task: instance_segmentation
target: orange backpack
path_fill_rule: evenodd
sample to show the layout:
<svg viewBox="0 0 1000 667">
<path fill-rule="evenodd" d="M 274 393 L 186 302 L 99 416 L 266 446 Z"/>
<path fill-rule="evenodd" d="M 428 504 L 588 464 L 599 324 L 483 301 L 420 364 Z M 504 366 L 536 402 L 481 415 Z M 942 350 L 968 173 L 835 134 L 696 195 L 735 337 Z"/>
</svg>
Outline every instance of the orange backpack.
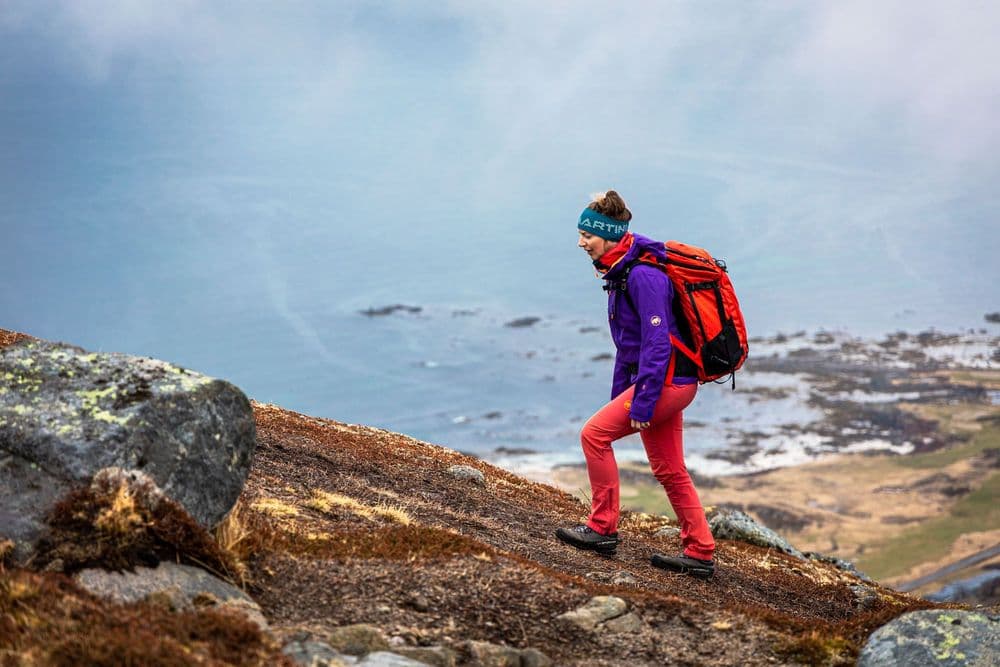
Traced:
<svg viewBox="0 0 1000 667">
<path fill-rule="evenodd" d="M 730 375 L 735 389 L 735 372 L 741 368 L 748 354 L 749 349 L 744 319 L 724 261 L 715 259 L 704 249 L 674 241 L 669 241 L 665 243 L 666 261 L 659 260 L 654 264 L 666 273 L 674 287 L 673 312 L 684 341 L 671 334 L 671 343 L 694 363 L 700 383 L 714 381 Z M 676 358 L 672 356 L 668 376 L 672 378 Z M 631 266 L 626 269 L 625 283 Z M 647 258 L 636 260 L 647 264 Z"/>
</svg>

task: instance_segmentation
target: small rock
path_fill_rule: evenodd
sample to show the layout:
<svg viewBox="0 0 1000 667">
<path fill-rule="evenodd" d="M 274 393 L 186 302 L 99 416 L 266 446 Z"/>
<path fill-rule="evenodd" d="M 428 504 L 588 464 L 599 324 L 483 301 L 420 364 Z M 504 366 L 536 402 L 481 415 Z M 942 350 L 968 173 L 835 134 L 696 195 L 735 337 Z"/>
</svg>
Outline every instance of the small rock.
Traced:
<svg viewBox="0 0 1000 667">
<path fill-rule="evenodd" d="M 858 610 L 865 611 L 872 609 L 880 600 L 880 595 L 876 590 L 869 586 L 862 584 L 851 584 L 849 587 L 853 594 L 855 602 L 855 606 Z"/>
<path fill-rule="evenodd" d="M 448 473 L 460 480 L 469 480 L 476 484 L 481 485 L 485 485 L 485 476 L 483 472 L 471 466 L 465 465 L 453 465 L 448 468 Z"/>
<path fill-rule="evenodd" d="M 937 665 L 943 667 L 956 667 L 968 665 L 1000 665 L 1000 616 L 962 610 L 922 610 L 904 614 L 878 629 L 871 635 L 861 651 L 857 663 L 858 667 Z"/>
<path fill-rule="evenodd" d="M 430 609 L 430 603 L 424 595 L 414 592 L 408 597 L 407 601 L 410 607 L 419 612 L 428 612 Z"/>
<path fill-rule="evenodd" d="M 654 532 L 653 537 L 663 539 L 679 539 L 680 535 L 680 529 L 673 526 L 666 526 Z"/>
<path fill-rule="evenodd" d="M 553 663 L 551 659 L 539 650 L 531 648 L 521 650 L 521 667 L 551 667 Z"/>
<path fill-rule="evenodd" d="M 294 641 L 289 643 L 282 648 L 282 653 L 292 659 L 295 663 L 304 667 L 343 667 L 356 664 L 356 659 L 349 656 L 342 656 L 325 642 L 313 641 Z"/>
<path fill-rule="evenodd" d="M 213 607 L 235 611 L 245 616 L 265 631 L 269 626 L 258 605 L 241 590 L 196 567 L 166 561 L 159 564 L 156 568 L 136 567 L 134 572 L 111 572 L 100 569 L 85 569 L 76 574 L 75 579 L 78 585 L 95 595 L 121 603 L 131 603 L 148 599 L 173 610 L 189 610 L 198 607 Z"/>
<path fill-rule="evenodd" d="M 628 613 L 624 615 L 607 621 L 602 627 L 615 634 L 630 633 L 636 633 L 643 629 L 645 625 L 641 618 L 634 613 Z"/>
<path fill-rule="evenodd" d="M 412 659 L 396 653 L 383 651 L 379 651 L 370 653 L 356 663 L 360 667 L 428 667 L 428 663 Z"/>
<path fill-rule="evenodd" d="M 521 653 L 518 649 L 479 641 L 466 641 L 464 646 L 472 660 L 471 664 L 487 667 L 521 667 Z"/>
<path fill-rule="evenodd" d="M 388 643 L 391 648 L 395 651 L 397 649 L 406 645 L 406 641 L 402 636 L 394 635 L 388 639 Z"/>
<path fill-rule="evenodd" d="M 386 651 L 389 647 L 388 642 L 380 629 L 367 624 L 356 624 L 336 628 L 329 632 L 326 638 L 327 642 L 339 652 L 357 656 L 380 651 Z"/>
<path fill-rule="evenodd" d="M 392 649 L 394 652 L 409 658 L 425 663 L 434 667 L 455 667 L 457 660 L 457 656 L 456 652 L 448 648 L 441 646 L 432 646 L 430 647 L 401 647 Z"/>
<path fill-rule="evenodd" d="M 583 606 L 575 610 L 559 615 L 557 619 L 575 626 L 587 631 L 592 631 L 601 623 L 625 614 L 627 610 L 627 603 L 623 599 L 613 596 L 595 596 Z"/>
<path fill-rule="evenodd" d="M 625 585 L 632 586 L 637 584 L 636 578 L 630 573 L 626 571 L 620 571 L 615 573 L 611 580 L 612 585 Z"/>
</svg>

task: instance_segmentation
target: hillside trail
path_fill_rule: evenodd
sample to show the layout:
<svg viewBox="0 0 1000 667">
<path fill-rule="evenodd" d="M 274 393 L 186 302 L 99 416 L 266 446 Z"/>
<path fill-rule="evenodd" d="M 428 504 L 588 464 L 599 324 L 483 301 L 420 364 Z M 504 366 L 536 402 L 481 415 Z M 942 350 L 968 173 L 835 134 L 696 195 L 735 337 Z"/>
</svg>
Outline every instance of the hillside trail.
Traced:
<svg viewBox="0 0 1000 667">
<path fill-rule="evenodd" d="M 716 552 L 717 572 L 710 581 L 654 569 L 648 561 L 654 552 L 679 553 L 679 539 L 653 535 L 672 522 L 664 517 L 625 512 L 619 529 L 624 541 L 613 558 L 573 549 L 554 538 L 555 528 L 584 520 L 588 509 L 581 500 L 551 486 L 532 482 L 469 456 L 387 431 L 307 416 L 257 402 L 258 449 L 241 504 L 262 514 L 299 547 L 272 550 L 254 563 L 255 595 L 270 619 L 288 626 L 376 621 L 419 642 L 445 640 L 457 634 L 493 641 L 528 643 L 557 653 L 566 641 L 565 629 L 551 623 L 558 615 L 582 605 L 595 594 L 624 597 L 650 628 L 681 627 L 675 640 L 696 656 L 703 633 L 714 627 L 727 628 L 727 641 L 745 646 L 771 646 L 776 638 L 821 633 L 858 637 L 909 607 L 929 606 L 883 588 L 866 610 L 859 608 L 854 577 L 826 563 L 799 560 L 785 554 L 738 542 L 720 540 Z M 485 473 L 482 485 L 453 475 L 450 466 L 469 465 Z M 651 631 L 643 641 L 654 642 L 658 634 Z"/>
</svg>

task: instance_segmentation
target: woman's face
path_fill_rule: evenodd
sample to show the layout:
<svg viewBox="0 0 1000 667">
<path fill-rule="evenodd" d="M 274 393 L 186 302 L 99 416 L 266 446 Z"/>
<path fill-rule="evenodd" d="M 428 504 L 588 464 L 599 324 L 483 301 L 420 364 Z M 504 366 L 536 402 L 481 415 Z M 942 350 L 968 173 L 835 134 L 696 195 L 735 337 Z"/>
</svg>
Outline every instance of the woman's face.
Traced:
<svg viewBox="0 0 1000 667">
<path fill-rule="evenodd" d="M 617 242 L 608 241 L 600 237 L 581 230 L 579 230 L 579 236 L 578 247 L 583 248 L 594 262 L 599 259 L 609 250 L 616 245 Z"/>
</svg>

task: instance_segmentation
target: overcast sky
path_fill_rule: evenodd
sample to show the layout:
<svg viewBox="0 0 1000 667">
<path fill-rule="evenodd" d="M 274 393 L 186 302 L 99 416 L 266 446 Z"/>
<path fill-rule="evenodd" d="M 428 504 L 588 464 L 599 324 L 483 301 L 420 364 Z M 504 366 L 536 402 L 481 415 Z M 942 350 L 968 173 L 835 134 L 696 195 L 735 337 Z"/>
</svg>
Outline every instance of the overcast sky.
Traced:
<svg viewBox="0 0 1000 667">
<path fill-rule="evenodd" d="M 830 303 L 849 303 L 852 294 L 834 289 L 845 280 L 899 285 L 923 309 L 946 309 L 965 298 L 963 315 L 998 310 L 1000 133 L 1000 3 L 899 1 L 761 2 L 193 2 L 0 0 L 0 260 L 13 268 L 0 288 L 0 315 L 42 334 L 73 325 L 73 304 L 84 288 L 129 291 L 128 275 L 141 271 L 166 291 L 181 267 L 199 266 L 227 248 L 254 258 L 262 291 L 276 312 L 305 337 L 317 335 L 295 301 L 319 298 L 309 285 L 388 252 L 403 271 L 419 270 L 414 244 L 469 258 L 455 260 L 457 275 L 474 282 L 508 262 L 550 256 L 557 243 L 573 254 L 574 219 L 591 191 L 619 187 L 637 215 L 636 228 L 721 249 L 756 299 L 747 308 L 771 329 L 789 324 L 774 314 L 788 286 L 768 277 L 814 269 Z M 96 235 L 134 236 L 124 250 L 89 246 Z M 865 308 L 905 309 L 888 289 Z M 845 310 L 819 324 L 850 324 L 859 313 Z M 406 285 L 375 280 L 373 289 L 406 291 Z M 846 279 L 840 275 L 847 254 L 859 254 Z M 577 276 L 555 286 L 575 296 Z M 335 213 L 336 221 L 315 219 L 319 210 Z"/>
</svg>

